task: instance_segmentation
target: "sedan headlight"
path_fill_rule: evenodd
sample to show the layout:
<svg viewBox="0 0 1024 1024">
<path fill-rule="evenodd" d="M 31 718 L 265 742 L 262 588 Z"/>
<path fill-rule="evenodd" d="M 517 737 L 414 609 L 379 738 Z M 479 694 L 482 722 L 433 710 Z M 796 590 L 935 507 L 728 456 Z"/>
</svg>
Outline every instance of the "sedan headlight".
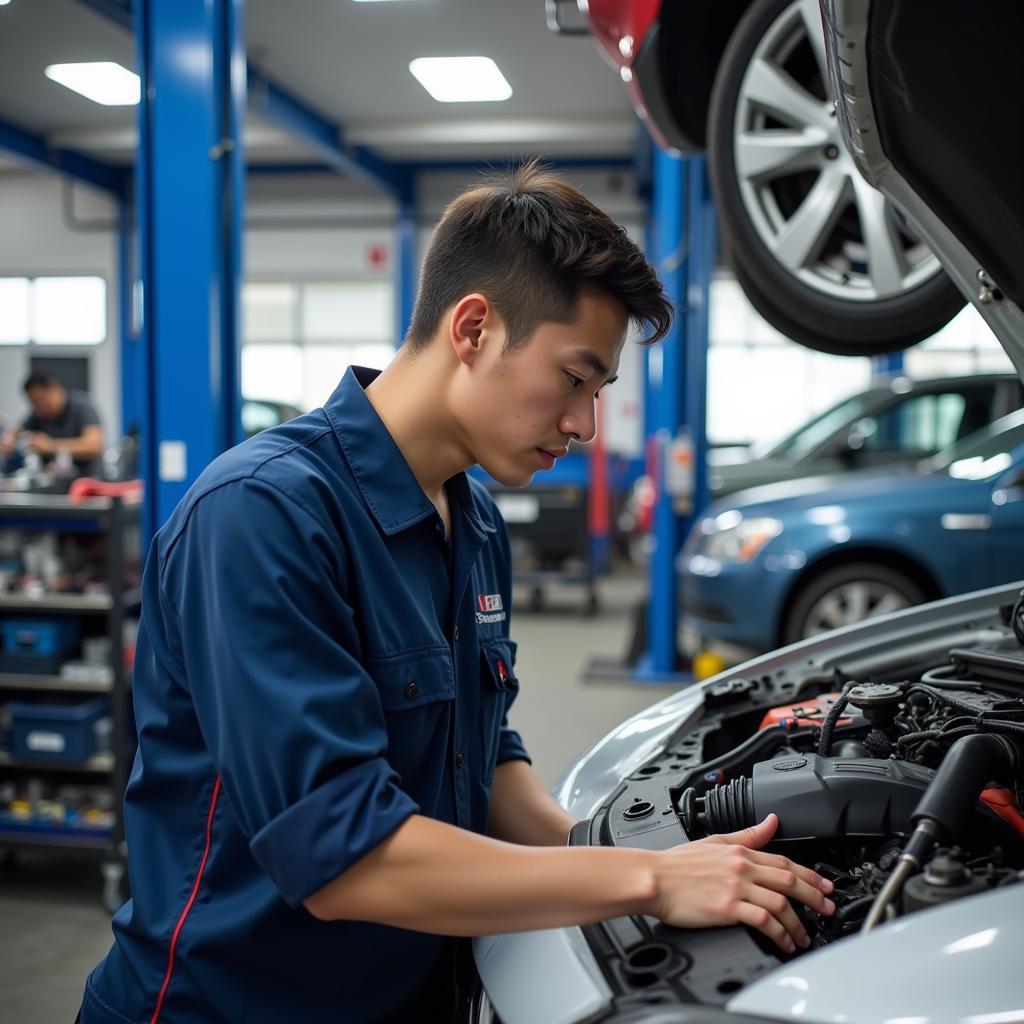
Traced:
<svg viewBox="0 0 1024 1024">
<path fill-rule="evenodd" d="M 713 519 L 705 520 L 701 528 L 705 535 L 700 552 L 708 558 L 724 562 L 750 562 L 767 543 L 782 532 L 783 526 L 778 519 L 771 517 L 755 517 L 745 520 L 736 510 L 724 513 Z"/>
</svg>

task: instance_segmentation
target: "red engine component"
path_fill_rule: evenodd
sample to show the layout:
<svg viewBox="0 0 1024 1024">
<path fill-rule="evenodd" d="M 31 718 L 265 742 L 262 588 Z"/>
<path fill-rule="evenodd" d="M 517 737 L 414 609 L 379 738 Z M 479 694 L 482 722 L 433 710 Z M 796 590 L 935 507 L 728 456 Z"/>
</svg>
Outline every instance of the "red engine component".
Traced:
<svg viewBox="0 0 1024 1024">
<path fill-rule="evenodd" d="M 766 713 L 759 726 L 759 731 L 776 726 L 792 729 L 807 726 L 822 725 L 827 714 L 841 694 L 835 693 L 823 694 L 812 700 L 773 708 Z M 852 717 L 841 717 L 836 724 L 843 726 L 852 724 Z"/>
<path fill-rule="evenodd" d="M 981 799 L 990 809 L 1013 826 L 1024 837 L 1024 817 L 1011 790 L 1000 787 L 991 787 L 982 792 Z"/>
</svg>

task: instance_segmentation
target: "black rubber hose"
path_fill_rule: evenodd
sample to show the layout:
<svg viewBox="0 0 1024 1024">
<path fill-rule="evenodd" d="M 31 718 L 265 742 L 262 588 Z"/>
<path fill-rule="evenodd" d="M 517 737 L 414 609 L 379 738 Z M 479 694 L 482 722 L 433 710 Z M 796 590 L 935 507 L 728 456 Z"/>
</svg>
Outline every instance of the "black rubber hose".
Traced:
<svg viewBox="0 0 1024 1024">
<path fill-rule="evenodd" d="M 822 724 L 817 752 L 819 757 L 828 757 L 830 752 L 832 738 L 836 725 L 847 705 L 849 700 L 849 693 L 857 683 L 851 681 L 845 685 L 840 695 L 827 714 Z"/>
<path fill-rule="evenodd" d="M 915 823 L 928 818 L 939 826 L 944 841 L 955 841 L 964 834 L 970 817 L 974 811 L 981 792 L 991 780 L 1013 786 L 1022 760 L 1022 740 L 990 733 L 962 737 L 951 746 L 912 816 Z"/>
<path fill-rule="evenodd" d="M 924 693 L 942 703 L 965 712 L 973 716 L 978 716 L 979 708 L 966 702 L 959 700 L 945 692 L 933 686 L 921 683 L 911 686 L 907 694 L 918 692 Z"/>
</svg>

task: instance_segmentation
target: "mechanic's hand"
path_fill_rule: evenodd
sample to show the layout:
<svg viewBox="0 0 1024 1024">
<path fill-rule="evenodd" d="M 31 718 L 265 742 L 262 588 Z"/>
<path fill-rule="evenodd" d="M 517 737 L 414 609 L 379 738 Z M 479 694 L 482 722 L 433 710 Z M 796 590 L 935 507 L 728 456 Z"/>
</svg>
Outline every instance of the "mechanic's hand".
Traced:
<svg viewBox="0 0 1024 1024">
<path fill-rule="evenodd" d="M 56 446 L 53 438 L 42 432 L 26 433 L 28 447 L 34 452 L 42 456 L 50 456 L 55 454 L 56 450 Z"/>
<path fill-rule="evenodd" d="M 0 436 L 0 455 L 7 457 L 15 450 L 16 444 L 16 438 L 12 432 L 7 432 Z"/>
<path fill-rule="evenodd" d="M 782 856 L 760 852 L 778 829 L 778 816 L 771 814 L 756 826 L 729 834 L 716 835 L 672 848 L 659 856 L 654 914 L 666 923 L 681 927 L 702 927 L 745 924 L 762 932 L 788 953 L 809 945 L 809 937 L 790 903 L 790 896 L 820 914 L 831 915 L 836 907 L 825 895 L 833 890 L 832 882 Z"/>
</svg>

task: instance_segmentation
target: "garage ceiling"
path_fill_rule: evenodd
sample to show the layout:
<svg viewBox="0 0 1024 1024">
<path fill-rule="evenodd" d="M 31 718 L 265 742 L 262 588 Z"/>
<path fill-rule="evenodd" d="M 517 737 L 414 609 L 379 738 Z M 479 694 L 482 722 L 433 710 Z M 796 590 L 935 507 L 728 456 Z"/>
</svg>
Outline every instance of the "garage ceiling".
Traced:
<svg viewBox="0 0 1024 1024">
<path fill-rule="evenodd" d="M 543 0 L 398 0 L 388 3 L 357 3 L 352 0 L 249 0 L 246 9 L 249 61 L 344 130 L 346 142 L 364 145 L 390 160 L 491 159 L 537 153 L 559 158 L 632 154 L 637 127 L 623 88 L 587 37 L 554 36 L 546 27 Z M 81 0 L 14 0 L 0 9 L 0 119 L 47 139 L 52 145 L 77 148 L 110 162 L 129 163 L 135 144 L 134 108 L 104 108 L 46 79 L 42 68 L 58 62 L 112 60 L 134 69 L 132 35 Z M 477 55 L 493 57 L 513 88 L 513 98 L 503 103 L 441 104 L 431 99 L 407 69 L 413 57 Z M 274 126 L 250 114 L 245 133 L 250 162 L 309 161 L 314 155 Z"/>
</svg>

